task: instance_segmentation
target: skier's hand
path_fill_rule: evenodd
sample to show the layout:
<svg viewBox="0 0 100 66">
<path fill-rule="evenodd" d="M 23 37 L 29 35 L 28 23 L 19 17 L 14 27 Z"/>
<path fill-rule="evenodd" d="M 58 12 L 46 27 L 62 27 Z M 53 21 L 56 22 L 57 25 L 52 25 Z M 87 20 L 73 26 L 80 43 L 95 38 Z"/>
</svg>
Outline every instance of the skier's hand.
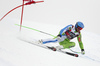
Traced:
<svg viewBox="0 0 100 66">
<path fill-rule="evenodd" d="M 84 56 L 85 52 L 83 48 L 81 51 L 81 55 L 82 53 Z"/>
<path fill-rule="evenodd" d="M 61 37 L 60 33 L 58 36 L 57 34 L 57 37 Z"/>
</svg>

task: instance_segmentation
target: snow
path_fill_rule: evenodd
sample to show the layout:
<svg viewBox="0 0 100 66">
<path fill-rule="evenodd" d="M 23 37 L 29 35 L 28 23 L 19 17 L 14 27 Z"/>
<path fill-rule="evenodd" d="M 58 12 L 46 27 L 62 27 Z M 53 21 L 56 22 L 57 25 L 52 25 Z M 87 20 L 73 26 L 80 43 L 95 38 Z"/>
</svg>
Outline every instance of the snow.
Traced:
<svg viewBox="0 0 100 66">
<path fill-rule="evenodd" d="M 28 43 L 20 40 L 19 41 L 18 37 L 21 36 L 34 39 L 38 39 L 53 38 L 53 37 L 37 32 L 29 29 L 24 28 L 23 27 L 21 33 L 19 30 L 19 26 L 14 25 L 17 24 L 17 20 L 8 19 L 4 20 L 4 21 L 0 23 L 0 31 L 1 29 L 0 36 L 0 66 L 52 66 L 50 65 L 57 66 L 65 66 L 67 65 L 74 66 L 72 65 L 76 66 L 80 66 L 78 65 L 84 66 L 89 65 L 96 66 L 94 65 L 99 66 L 100 64 L 100 58 L 99 54 L 100 56 L 99 50 L 100 44 L 98 39 L 97 41 L 97 37 L 99 40 L 100 36 L 100 35 L 96 35 L 88 32 L 82 32 L 84 45 L 85 47 L 86 54 L 84 55 L 80 55 L 80 57 L 76 58 L 77 57 L 73 57 L 59 52 L 56 52 L 39 47 Z M 57 28 L 61 26 L 56 27 L 58 26 L 47 24 L 34 22 L 30 22 L 30 23 L 26 21 L 25 20 L 23 25 L 28 25 L 26 26 L 31 27 L 48 33 L 56 35 L 58 32 L 56 31 L 60 30 Z M 75 40 L 71 40 L 76 42 L 76 47 L 72 49 L 74 50 L 79 51 L 80 51 L 76 38 Z M 58 45 L 58 43 L 57 43 L 52 43 L 47 45 L 54 46 Z M 40 26 L 41 24 L 41 28 L 37 26 Z M 46 29 L 43 28 L 47 27 L 46 28 Z M 55 29 L 52 29 L 53 27 Z M 93 38 L 93 39 L 90 38 L 94 37 Z M 52 25 L 52 28 L 51 27 Z M 5 28 L 2 28 L 3 27 Z M 97 42 L 94 42 L 95 41 Z"/>
<path fill-rule="evenodd" d="M 25 8 L 24 13 L 23 25 L 29 27 L 40 30 L 44 32 L 46 32 L 56 36 L 59 32 L 59 30 L 66 26 L 67 25 L 76 23 L 76 21 L 80 20 L 84 22 L 85 26 L 85 28 L 81 31 L 82 33 L 82 40 L 84 44 L 85 51 L 85 55 L 81 55 L 80 53 L 78 58 L 74 57 L 58 52 L 56 52 L 39 47 L 26 42 L 20 40 L 18 37 L 24 37 L 29 39 L 32 40 L 36 39 L 36 40 L 40 39 L 53 38 L 53 37 L 36 31 L 25 28 L 21 28 L 23 29 L 20 31 L 20 27 L 15 25 L 16 24 L 20 24 L 20 17 L 19 9 L 11 13 L 0 22 L 0 66 L 81 66 L 100 66 L 100 44 L 99 38 L 100 40 L 100 34 L 98 30 L 93 30 L 94 27 L 90 27 L 95 25 L 92 25 L 96 23 L 95 29 L 96 28 L 97 28 L 99 24 L 99 16 L 100 12 L 99 7 L 99 0 L 91 1 L 92 2 L 86 0 L 82 1 L 76 0 L 69 0 L 71 1 L 66 0 L 67 2 L 64 0 L 62 2 L 59 0 L 46 0 L 45 3 L 38 4 L 33 6 L 29 6 Z M 9 10 L 13 8 L 19 4 L 21 4 L 22 1 L 7 1 L 7 2 L 5 6 L 4 7 L 5 0 L 2 0 L 1 3 L 0 10 L 1 8 L 2 13 L 0 13 L 0 17 L 1 17 Z M 76 45 L 72 50 L 79 52 L 80 52 L 80 49 L 76 38 L 71 41 L 73 41 L 77 44 Z M 46 45 L 50 46 L 55 46 L 60 45 L 57 43 L 51 43 Z M 63 50 L 72 52 L 71 51 L 67 49 Z M 9 7 L 6 6 L 7 5 L 9 5 Z M 81 6 L 77 6 L 80 5 L 81 3 Z M 16 2 L 15 4 L 13 3 Z M 90 3 L 89 5 L 87 4 Z M 55 4 L 56 2 L 56 6 Z M 85 2 L 85 6 L 84 4 Z M 30 9 L 30 13 L 29 11 Z M 75 2 L 72 2 L 73 1 Z M 12 4 L 9 4 L 10 3 Z M 96 5 L 93 5 L 94 4 Z M 93 15 L 95 16 L 92 16 Z"/>
</svg>

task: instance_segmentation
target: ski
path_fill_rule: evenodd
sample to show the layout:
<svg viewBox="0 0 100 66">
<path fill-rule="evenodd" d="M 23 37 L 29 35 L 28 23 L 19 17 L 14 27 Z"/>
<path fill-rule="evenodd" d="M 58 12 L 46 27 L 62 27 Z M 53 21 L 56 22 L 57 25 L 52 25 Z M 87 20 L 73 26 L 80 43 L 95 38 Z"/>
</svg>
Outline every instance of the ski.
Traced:
<svg viewBox="0 0 100 66">
<path fill-rule="evenodd" d="M 52 47 L 48 47 L 47 45 L 48 49 L 54 50 L 52 51 L 57 51 L 70 55 L 76 57 L 78 57 L 78 54 L 70 53 L 72 52 L 67 52 L 60 50 L 56 50 L 56 48 Z"/>
<path fill-rule="evenodd" d="M 33 41 L 26 40 L 24 39 L 19 39 L 23 41 L 31 44 L 34 45 L 47 49 L 50 49 L 51 50 L 60 52 L 71 56 L 78 57 L 78 54 L 75 54 L 73 53 L 60 50 L 56 50 L 56 48 L 48 46 L 42 44 L 38 44 Z"/>
<path fill-rule="evenodd" d="M 78 54 L 76 54 L 69 52 L 60 51 L 60 52 L 70 55 L 70 56 L 79 57 Z"/>
</svg>

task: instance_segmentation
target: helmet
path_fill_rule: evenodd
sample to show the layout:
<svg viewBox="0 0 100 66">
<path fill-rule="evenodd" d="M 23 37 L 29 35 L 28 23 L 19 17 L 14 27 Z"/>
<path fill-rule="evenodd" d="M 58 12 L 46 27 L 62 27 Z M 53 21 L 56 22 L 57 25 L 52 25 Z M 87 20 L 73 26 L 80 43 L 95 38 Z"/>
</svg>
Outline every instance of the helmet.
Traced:
<svg viewBox="0 0 100 66">
<path fill-rule="evenodd" d="M 81 31 L 84 27 L 84 24 L 81 22 L 77 22 L 75 26 L 75 28 L 79 28 Z"/>
</svg>

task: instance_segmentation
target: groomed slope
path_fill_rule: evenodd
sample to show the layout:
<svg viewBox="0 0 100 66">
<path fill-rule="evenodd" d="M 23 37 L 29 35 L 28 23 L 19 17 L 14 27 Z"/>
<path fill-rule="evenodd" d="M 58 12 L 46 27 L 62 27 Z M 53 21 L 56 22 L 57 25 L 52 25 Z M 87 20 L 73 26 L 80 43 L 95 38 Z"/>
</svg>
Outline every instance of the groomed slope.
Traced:
<svg viewBox="0 0 100 66">
<path fill-rule="evenodd" d="M 87 56 L 91 58 L 93 58 L 93 59 L 90 59 L 86 57 L 82 56 L 81 56 L 77 58 L 71 56 L 58 52 L 54 52 L 50 50 L 45 49 L 31 44 L 24 42 L 18 39 L 17 37 L 21 35 L 27 36 L 28 38 L 37 39 L 51 38 L 53 37 L 44 34 L 38 33 L 40 32 L 35 32 L 35 31 L 24 28 L 23 27 L 21 33 L 19 30 L 19 26 L 14 25 L 19 23 L 17 21 L 17 20 L 8 19 L 3 21 L 0 24 L 0 66 L 81 66 L 79 65 L 84 66 L 88 66 L 86 65 L 91 66 L 89 65 L 94 66 L 100 66 L 100 62 L 95 61 L 98 60 L 99 60 L 99 54 L 100 56 L 99 50 L 100 52 L 99 47 L 100 47 L 99 43 L 99 40 L 96 40 L 95 38 L 99 38 L 100 38 L 100 36 L 95 35 L 95 34 L 85 32 L 81 33 L 83 34 L 83 40 L 85 48 L 86 53 L 85 56 Z M 23 25 L 44 31 L 48 33 L 56 35 L 59 31 L 62 26 L 56 26 L 52 24 L 50 25 L 51 24 L 46 24 L 34 22 L 24 21 Z M 71 40 L 76 42 L 76 47 L 72 49 L 79 51 L 81 50 L 76 48 L 80 48 L 79 47 L 77 43 L 77 40 L 75 39 L 76 40 Z M 58 45 L 57 43 L 53 44 L 53 43 L 47 45 L 54 46 Z M 94 47 L 94 43 L 95 45 L 97 47 Z M 95 39 L 91 39 L 92 38 L 94 38 Z M 95 60 L 93 60 L 94 58 Z M 97 42 L 94 42 L 95 41 Z"/>
</svg>

